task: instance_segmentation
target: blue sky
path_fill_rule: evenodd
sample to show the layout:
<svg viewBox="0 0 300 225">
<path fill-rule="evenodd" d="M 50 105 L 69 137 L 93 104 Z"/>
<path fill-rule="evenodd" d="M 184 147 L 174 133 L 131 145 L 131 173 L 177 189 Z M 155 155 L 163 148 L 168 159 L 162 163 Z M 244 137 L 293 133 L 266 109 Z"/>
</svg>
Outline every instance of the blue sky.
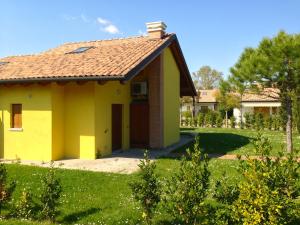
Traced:
<svg viewBox="0 0 300 225">
<path fill-rule="evenodd" d="M 139 0 L 109 0 L 105 1 L 99 0 L 65 0 L 37 1 L 29 0 L 24 1 L 10 0 L 0 0 L 0 57 L 15 55 L 36 53 L 56 46 L 66 42 L 72 42 L 88 40 L 106 39 L 138 35 L 146 31 L 145 22 L 164 21 L 168 26 L 167 31 L 177 33 L 182 49 L 191 72 L 195 71 L 203 65 L 209 65 L 227 74 L 230 67 L 234 64 L 245 47 L 250 46 L 256 46 L 263 37 L 272 36 L 282 29 L 290 33 L 300 33 L 300 1 L 294 0 L 228 0 L 186 1 L 174 0 L 147 1 Z"/>
</svg>

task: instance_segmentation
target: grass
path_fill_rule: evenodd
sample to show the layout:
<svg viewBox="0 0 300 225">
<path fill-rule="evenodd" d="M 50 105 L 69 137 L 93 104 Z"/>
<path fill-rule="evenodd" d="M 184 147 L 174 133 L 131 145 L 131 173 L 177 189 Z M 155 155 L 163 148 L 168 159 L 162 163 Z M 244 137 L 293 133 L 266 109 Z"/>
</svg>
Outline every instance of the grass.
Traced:
<svg viewBox="0 0 300 225">
<path fill-rule="evenodd" d="M 256 130 L 241 129 L 225 128 L 199 128 L 195 129 L 187 128 L 182 128 L 182 132 L 198 132 L 200 136 L 201 149 L 202 147 L 205 153 L 231 154 L 239 154 L 243 155 L 247 154 L 251 155 L 255 155 L 255 153 L 252 142 L 253 138 L 258 134 Z M 273 147 L 271 154 L 275 156 L 280 152 L 285 153 L 285 134 L 281 131 L 262 131 L 262 134 L 269 138 Z M 294 138 L 293 140 L 294 144 L 294 148 L 300 150 L 300 134 L 294 134 Z M 177 152 L 183 151 L 182 149 L 178 149 Z"/>
<path fill-rule="evenodd" d="M 140 224 L 140 216 L 139 205 L 132 199 L 131 192 L 128 184 L 132 181 L 137 178 L 137 173 L 128 175 L 72 170 L 57 169 L 57 176 L 62 180 L 63 190 L 60 208 L 61 213 L 58 217 L 58 224 L 86 224 L 84 225 L 101 224 L 113 225 L 122 224 Z M 230 129 L 206 128 L 202 129 L 193 130 L 199 132 L 201 140 L 201 146 L 207 153 L 240 154 L 254 154 L 253 148 L 251 144 L 251 140 L 255 135 L 257 131 Z M 18 199 L 21 191 L 24 187 L 30 187 L 37 197 L 40 193 L 41 178 L 49 169 L 31 166 L 25 166 L 17 164 L 9 164 L 7 167 L 10 179 L 17 179 L 17 187 L 13 197 L 14 200 Z M 209 164 L 209 168 L 211 172 L 211 186 L 222 177 L 225 171 L 231 180 L 235 182 L 242 178 L 236 169 L 238 164 L 238 160 L 230 160 L 210 159 Z M 163 179 L 170 176 L 178 169 L 180 161 L 178 159 L 166 158 L 157 159 L 157 173 Z M 272 144 L 275 149 L 274 154 L 281 149 L 281 145 L 284 139 L 284 135 L 282 132 L 270 131 L 265 131 L 265 135 L 271 139 Z M 0 220 L 0 224 L 9 225 L 51 225 L 47 222 L 27 221 L 12 219 L 7 220 Z M 155 224 L 168 224 L 169 216 L 160 211 L 155 220 Z M 294 139 L 296 148 L 300 147 L 299 137 Z M 175 150 L 179 152 L 183 152 L 185 147 Z M 191 131 L 184 129 L 182 132 Z"/>
<path fill-rule="evenodd" d="M 63 190 L 60 209 L 61 213 L 58 218 L 58 224 L 106 224 L 110 225 L 117 224 L 135 224 L 139 223 L 140 216 L 139 207 L 134 201 L 131 196 L 131 190 L 127 184 L 137 178 L 137 173 L 129 175 L 72 170 L 57 169 L 57 176 L 62 180 Z M 13 197 L 15 201 L 19 197 L 21 190 L 25 187 L 30 187 L 37 197 L 40 192 L 41 177 L 47 172 L 48 168 L 43 168 L 31 166 L 27 166 L 16 164 L 7 164 L 9 179 L 17 179 L 17 187 Z M 221 177 L 224 171 L 229 171 L 235 178 L 238 174 L 234 171 L 237 161 L 227 161 L 214 159 L 210 161 L 210 168 L 212 172 L 212 180 L 214 181 Z M 171 159 L 166 158 L 157 160 L 157 171 L 161 178 L 171 175 L 178 167 L 180 161 L 176 159 Z M 0 220 L 0 224 L 9 225 L 34 225 L 38 224 L 49 225 L 50 223 L 45 222 L 21 221 L 13 219 L 7 220 Z M 162 214 L 156 219 L 158 224 L 162 224 L 166 217 Z"/>
</svg>

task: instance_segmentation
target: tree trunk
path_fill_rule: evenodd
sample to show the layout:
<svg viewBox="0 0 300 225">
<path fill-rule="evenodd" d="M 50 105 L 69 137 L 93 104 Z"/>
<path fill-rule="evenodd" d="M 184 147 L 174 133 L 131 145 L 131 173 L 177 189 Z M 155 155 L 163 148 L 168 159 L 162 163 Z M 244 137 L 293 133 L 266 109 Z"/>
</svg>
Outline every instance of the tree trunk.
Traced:
<svg viewBox="0 0 300 225">
<path fill-rule="evenodd" d="M 228 111 L 225 111 L 226 118 L 225 116 L 226 129 L 227 127 L 228 129 Z"/>
<path fill-rule="evenodd" d="M 292 100 L 290 96 L 287 96 L 286 99 L 286 111 L 287 115 L 286 126 L 286 136 L 287 152 L 290 153 L 291 153 L 293 149 L 292 132 L 293 127 L 292 126 Z"/>
</svg>

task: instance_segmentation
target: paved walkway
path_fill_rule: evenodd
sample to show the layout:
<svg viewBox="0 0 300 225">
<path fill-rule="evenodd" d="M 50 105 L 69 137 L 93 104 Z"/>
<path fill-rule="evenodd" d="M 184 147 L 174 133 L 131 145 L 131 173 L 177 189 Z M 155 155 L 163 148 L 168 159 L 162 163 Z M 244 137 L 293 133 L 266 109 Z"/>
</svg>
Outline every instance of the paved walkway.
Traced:
<svg viewBox="0 0 300 225">
<path fill-rule="evenodd" d="M 143 157 L 144 151 L 141 149 L 130 149 L 125 151 L 118 151 L 114 152 L 111 156 L 98 159 L 94 160 L 72 159 L 54 161 L 54 166 L 59 168 L 70 169 L 84 170 L 100 172 L 109 172 L 116 173 L 129 174 L 138 171 L 139 168 L 138 165 L 140 161 Z M 191 135 L 181 135 L 180 142 L 169 147 L 164 149 L 159 149 L 149 150 L 150 159 L 155 159 L 163 156 L 167 156 L 174 150 L 194 140 L 194 137 Z M 24 160 L 17 162 L 24 165 L 30 165 L 44 167 L 49 167 L 51 162 L 32 161 Z M 16 160 L 7 160 L 3 163 L 16 163 Z"/>
</svg>

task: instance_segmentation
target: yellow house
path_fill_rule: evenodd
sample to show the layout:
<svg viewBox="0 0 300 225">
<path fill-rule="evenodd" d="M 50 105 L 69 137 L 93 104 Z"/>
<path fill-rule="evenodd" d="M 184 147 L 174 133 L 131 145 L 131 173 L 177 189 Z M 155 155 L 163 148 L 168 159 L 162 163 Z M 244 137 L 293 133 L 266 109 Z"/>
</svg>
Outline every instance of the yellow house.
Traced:
<svg viewBox="0 0 300 225">
<path fill-rule="evenodd" d="M 195 96 L 196 92 L 176 36 L 177 35 L 165 33 L 165 24 L 161 22 L 147 23 L 148 36 L 143 36 L 118 39 L 72 43 L 67 43 L 39 54 L 32 55 L 8 57 L 0 59 L 0 151 L 1 157 L 6 159 L 39 160 L 47 161 L 68 158 L 93 159 L 111 154 L 112 150 L 134 148 L 164 148 L 179 141 L 179 96 Z"/>
</svg>

